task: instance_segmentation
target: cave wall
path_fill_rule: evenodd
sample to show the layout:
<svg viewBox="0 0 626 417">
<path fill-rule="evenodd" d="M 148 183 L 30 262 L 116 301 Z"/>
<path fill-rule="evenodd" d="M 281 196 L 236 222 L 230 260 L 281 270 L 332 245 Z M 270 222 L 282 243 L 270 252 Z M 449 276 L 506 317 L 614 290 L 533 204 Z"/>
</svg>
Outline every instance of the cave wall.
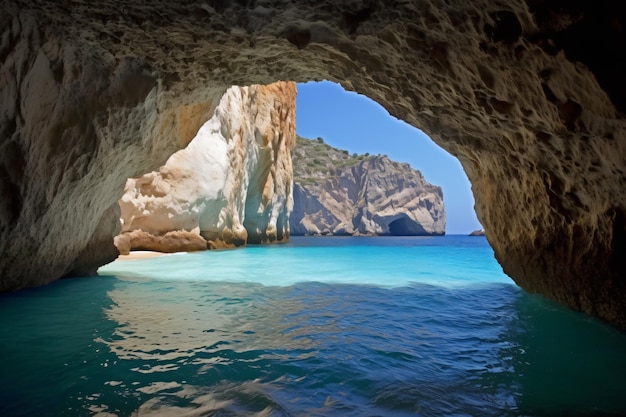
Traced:
<svg viewBox="0 0 626 417">
<path fill-rule="evenodd" d="M 231 85 L 265 84 L 278 80 L 331 80 L 380 102 L 392 115 L 420 128 L 460 160 L 472 184 L 478 217 L 502 267 L 520 286 L 609 321 L 626 330 L 626 198 L 622 188 L 626 180 L 624 54 L 626 18 L 617 1 L 514 0 L 314 1 L 208 1 L 160 2 L 108 0 L 97 3 L 5 0 L 0 18 L 0 98 L 0 288 L 4 291 L 46 283 L 66 274 L 89 272 L 116 254 L 107 238 L 116 232 L 115 201 L 120 197 L 125 179 L 159 167 L 169 155 L 186 144 L 212 112 L 219 97 Z"/>
</svg>

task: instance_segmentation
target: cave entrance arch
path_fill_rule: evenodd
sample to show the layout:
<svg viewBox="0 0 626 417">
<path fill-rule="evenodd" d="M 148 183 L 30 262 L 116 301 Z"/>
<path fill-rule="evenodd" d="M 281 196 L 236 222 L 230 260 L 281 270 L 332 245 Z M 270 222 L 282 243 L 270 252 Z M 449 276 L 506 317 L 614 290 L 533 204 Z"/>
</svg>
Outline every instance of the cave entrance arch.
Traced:
<svg viewBox="0 0 626 417">
<path fill-rule="evenodd" d="M 389 225 L 389 234 L 393 236 L 402 236 L 423 235 L 427 233 L 421 226 L 416 224 L 412 222 L 406 217 L 401 217 L 396 220 L 392 221 Z"/>
<path fill-rule="evenodd" d="M 475 216 L 470 185 L 458 161 L 431 141 L 424 133 L 392 117 L 378 104 L 364 96 L 345 91 L 340 85 L 328 82 L 308 83 L 279 82 L 264 86 L 232 87 L 226 92 L 212 117 L 202 126 L 186 148 L 175 153 L 157 170 L 126 181 L 125 192 L 120 201 L 122 231 L 113 241 L 122 254 L 127 255 L 129 250 L 154 250 L 162 252 L 191 251 L 238 246 L 242 244 L 280 242 L 292 235 L 342 235 L 422 236 L 452 234 L 466 235 L 481 228 Z M 430 178 L 436 178 L 443 183 L 431 184 Z M 293 193 L 293 210 L 289 203 Z"/>
<path fill-rule="evenodd" d="M 626 149 L 622 78 L 602 69 L 623 67 L 623 47 L 599 54 L 597 46 L 623 45 L 623 12 L 617 3 L 563 6 L 558 2 L 508 2 L 484 0 L 477 2 L 416 3 L 334 2 L 297 3 L 248 9 L 239 2 L 163 3 L 155 7 L 117 2 L 68 8 L 63 2 L 6 3 L 2 19 L 2 92 L 0 172 L 0 277 L 3 291 L 39 285 L 67 274 L 89 272 L 115 254 L 110 241 L 118 222 L 115 207 L 125 179 L 154 169 L 189 140 L 189 128 L 207 119 L 228 85 L 269 84 L 278 80 L 332 80 L 375 100 L 396 117 L 423 129 L 433 140 L 459 159 L 473 186 L 477 213 L 502 268 L 522 287 L 626 328 L 626 267 L 623 260 L 626 237 L 626 195 L 623 191 Z M 578 42 L 592 35 L 598 42 Z"/>
</svg>

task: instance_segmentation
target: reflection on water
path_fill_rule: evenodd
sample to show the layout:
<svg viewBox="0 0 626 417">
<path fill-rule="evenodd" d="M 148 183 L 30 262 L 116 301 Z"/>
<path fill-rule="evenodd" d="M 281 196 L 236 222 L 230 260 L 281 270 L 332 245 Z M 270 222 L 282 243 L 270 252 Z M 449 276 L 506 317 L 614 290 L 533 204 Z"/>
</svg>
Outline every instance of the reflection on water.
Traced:
<svg viewBox="0 0 626 417">
<path fill-rule="evenodd" d="M 425 282 L 406 282 L 410 261 L 394 262 L 395 249 L 378 247 L 367 255 L 375 256 L 385 274 L 393 274 L 393 265 L 402 265 L 402 285 L 386 286 L 292 281 L 289 285 L 275 286 L 251 282 L 148 279 L 135 275 L 59 281 L 48 287 L 0 296 L 0 416 L 60 415 L 135 416 L 251 416 L 316 415 L 323 416 L 423 416 L 456 415 L 485 416 L 622 415 L 626 410 L 626 336 L 596 321 L 519 290 L 505 280 L 493 276 L 470 285 L 466 276 L 454 278 L 463 285 L 434 285 L 441 277 L 431 270 Z M 275 249 L 245 257 L 251 269 L 276 262 L 268 258 Z M 313 251 L 314 260 L 307 263 L 302 249 L 297 259 L 312 277 L 320 251 Z M 342 269 L 337 265 L 327 264 L 323 270 Z M 177 257 L 180 266 L 190 259 L 182 256 Z M 198 277 L 203 268 L 195 266 Z M 483 269 L 493 271 L 492 264 Z"/>
<path fill-rule="evenodd" d="M 281 415 L 298 414 L 343 415 L 381 414 L 394 415 L 430 414 L 440 412 L 475 415 L 550 415 L 558 411 L 590 410 L 596 404 L 612 404 L 603 411 L 616 413 L 626 405 L 618 401 L 625 390 L 618 384 L 622 373 L 611 366 L 623 366 L 623 354 L 612 344 L 625 344 L 622 335 L 589 319 L 577 320 L 578 315 L 507 285 L 451 290 L 425 285 L 391 289 L 342 285 L 303 284 L 291 287 L 268 287 L 247 284 L 213 283 L 119 282 L 108 293 L 112 304 L 105 311 L 108 319 L 117 322 L 111 338 L 99 338 L 119 360 L 134 363 L 128 370 L 138 376 L 134 382 L 109 381 L 105 382 L 138 393 L 138 415 L 193 415 L 221 410 L 237 415 Z M 584 352 L 592 362 L 566 365 L 567 344 L 599 332 L 613 334 L 602 342 L 616 360 L 604 361 L 593 352 L 598 342 L 588 342 Z M 615 388 L 598 399 L 597 381 L 575 379 L 580 370 L 615 381 Z M 113 411 L 101 404 L 100 411 Z"/>
<path fill-rule="evenodd" d="M 510 375 L 502 377 L 502 384 L 494 384 L 492 380 L 511 372 L 509 357 L 501 358 L 501 351 L 510 345 L 501 338 L 512 318 L 510 310 L 520 291 L 509 285 L 474 290 L 468 289 L 453 291 L 426 285 L 389 289 L 368 286 L 305 284 L 289 287 L 265 287 L 257 284 L 214 283 L 120 282 L 108 294 L 112 302 L 105 315 L 117 324 L 110 338 L 98 338 L 135 374 L 130 383 L 113 380 L 116 389 L 135 391 L 144 402 L 138 404 L 139 415 L 197 413 L 215 409 L 228 410 L 236 415 L 277 414 L 361 415 L 365 412 L 399 415 L 446 410 L 450 412 L 478 412 L 497 415 L 516 408 L 515 394 L 506 383 Z M 487 314 L 477 307 L 486 302 L 493 306 Z"/>
<path fill-rule="evenodd" d="M 247 284 L 207 283 L 124 282 L 118 284 L 114 290 L 107 292 L 113 304 L 105 310 L 107 318 L 117 323 L 113 336 L 110 340 L 100 339 L 121 359 L 139 359 L 149 361 L 170 362 L 169 367 L 160 366 L 150 371 L 173 370 L 185 363 L 221 364 L 226 359 L 218 357 L 201 358 L 226 349 L 237 353 L 265 349 L 276 350 L 281 348 L 307 350 L 312 349 L 314 345 L 308 337 L 292 338 L 287 330 L 289 324 L 280 322 L 286 311 L 300 311 L 306 308 L 295 300 L 284 300 L 277 302 L 277 297 L 290 290 L 283 288 L 274 288 L 275 295 L 271 298 L 260 284 Z M 270 328 L 263 323 L 272 323 Z"/>
</svg>

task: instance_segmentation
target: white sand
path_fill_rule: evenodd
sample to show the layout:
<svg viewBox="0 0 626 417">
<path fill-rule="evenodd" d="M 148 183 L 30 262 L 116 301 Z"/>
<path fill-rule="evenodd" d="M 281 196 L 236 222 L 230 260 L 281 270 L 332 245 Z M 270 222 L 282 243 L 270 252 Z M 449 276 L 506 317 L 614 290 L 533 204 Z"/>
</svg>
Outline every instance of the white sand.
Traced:
<svg viewBox="0 0 626 417">
<path fill-rule="evenodd" d="M 140 259 L 144 259 L 162 256 L 172 255 L 176 253 L 167 253 L 154 251 L 131 251 L 129 255 L 121 255 L 115 260 L 119 261 L 132 260 Z M 178 254 L 182 252 L 177 252 Z"/>
</svg>

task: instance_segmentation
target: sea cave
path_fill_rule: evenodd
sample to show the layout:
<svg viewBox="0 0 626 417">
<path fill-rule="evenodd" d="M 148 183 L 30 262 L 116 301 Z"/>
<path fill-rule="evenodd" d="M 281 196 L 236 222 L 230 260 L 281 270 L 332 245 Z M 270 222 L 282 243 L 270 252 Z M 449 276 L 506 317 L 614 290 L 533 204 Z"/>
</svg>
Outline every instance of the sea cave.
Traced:
<svg viewBox="0 0 626 417">
<path fill-rule="evenodd" d="M 0 85 L 2 111 L 0 118 L 0 290 L 7 291 L 42 285 L 64 276 L 93 274 L 98 267 L 118 256 L 111 239 L 118 229 L 118 201 L 125 179 L 153 170 L 178 149 L 185 146 L 211 114 L 225 90 L 232 85 L 268 84 L 280 80 L 331 80 L 377 101 L 396 117 L 424 130 L 434 141 L 459 159 L 471 182 L 478 215 L 497 258 L 506 273 L 521 287 L 602 319 L 621 329 L 626 329 L 625 229 L 626 203 L 623 188 L 626 165 L 624 106 L 624 10 L 613 2 L 567 3 L 557 1 L 401 2 L 389 4 L 374 1 L 265 3 L 217 2 L 153 3 L 112 1 L 98 4 L 12 0 L 3 1 Z"/>
</svg>

